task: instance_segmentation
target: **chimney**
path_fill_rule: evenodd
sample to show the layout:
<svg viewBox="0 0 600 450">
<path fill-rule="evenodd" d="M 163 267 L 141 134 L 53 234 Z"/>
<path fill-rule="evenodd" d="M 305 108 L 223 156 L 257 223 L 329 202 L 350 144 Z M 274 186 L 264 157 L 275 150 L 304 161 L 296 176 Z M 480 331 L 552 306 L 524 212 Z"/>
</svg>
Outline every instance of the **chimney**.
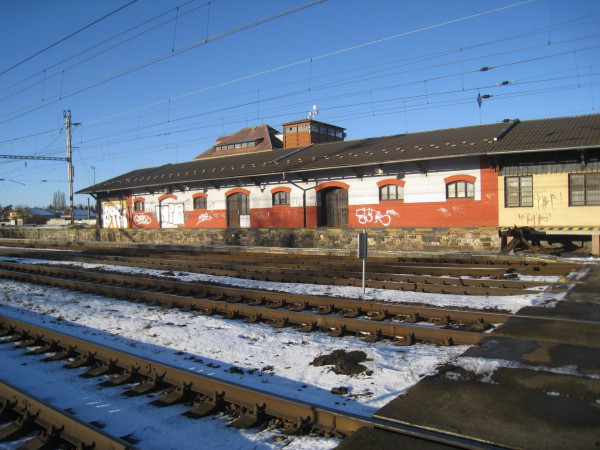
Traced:
<svg viewBox="0 0 600 450">
<path fill-rule="evenodd" d="M 284 148 L 291 148 L 300 147 L 312 144 L 328 142 L 343 141 L 346 135 L 344 128 L 317 121 L 311 118 L 299 120 L 282 124 L 283 128 L 283 138 Z"/>
</svg>

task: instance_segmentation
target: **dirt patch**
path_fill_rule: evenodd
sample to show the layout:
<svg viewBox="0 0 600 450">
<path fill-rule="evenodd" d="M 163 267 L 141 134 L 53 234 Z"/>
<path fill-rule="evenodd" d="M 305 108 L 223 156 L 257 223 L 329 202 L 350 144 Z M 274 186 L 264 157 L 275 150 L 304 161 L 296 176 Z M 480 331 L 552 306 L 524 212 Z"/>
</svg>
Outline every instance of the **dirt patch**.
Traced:
<svg viewBox="0 0 600 450">
<path fill-rule="evenodd" d="M 334 366 L 330 369 L 337 374 L 354 376 L 363 373 L 370 375 L 373 373 L 367 367 L 359 363 L 368 360 L 366 353 L 362 351 L 355 351 L 347 352 L 344 350 L 336 350 L 328 355 L 322 355 L 315 358 L 310 364 L 316 366 Z"/>
</svg>

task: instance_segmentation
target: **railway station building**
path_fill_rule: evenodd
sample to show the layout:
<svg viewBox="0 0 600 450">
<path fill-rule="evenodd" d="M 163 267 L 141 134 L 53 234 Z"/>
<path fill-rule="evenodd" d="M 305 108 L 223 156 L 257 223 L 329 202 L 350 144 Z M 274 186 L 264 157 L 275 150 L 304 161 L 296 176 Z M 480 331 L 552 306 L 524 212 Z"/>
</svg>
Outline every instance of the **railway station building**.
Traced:
<svg viewBox="0 0 600 450">
<path fill-rule="evenodd" d="M 498 228 L 525 227 L 549 235 L 585 235 L 597 249 L 600 230 L 600 114 L 524 121 L 517 119 L 491 124 L 353 140 L 346 140 L 345 128 L 308 118 L 283 124 L 281 132 L 267 125 L 247 127 L 231 135 L 219 137 L 214 145 L 189 162 L 139 169 L 96 184 L 77 193 L 94 195 L 100 208 L 102 228 L 312 228 L 494 227 Z"/>
</svg>

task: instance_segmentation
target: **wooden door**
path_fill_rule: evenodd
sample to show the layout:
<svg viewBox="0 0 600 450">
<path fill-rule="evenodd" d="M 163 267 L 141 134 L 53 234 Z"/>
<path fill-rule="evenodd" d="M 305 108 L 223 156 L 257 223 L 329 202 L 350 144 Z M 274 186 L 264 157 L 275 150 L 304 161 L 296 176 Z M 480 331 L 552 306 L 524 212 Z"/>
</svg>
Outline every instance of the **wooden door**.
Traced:
<svg viewBox="0 0 600 450">
<path fill-rule="evenodd" d="M 227 227 L 234 228 L 240 227 L 240 215 L 249 215 L 248 200 L 248 195 L 241 193 L 235 193 L 227 197 Z"/>
<path fill-rule="evenodd" d="M 331 188 L 322 191 L 321 198 L 321 226 L 330 227 L 342 227 L 348 225 L 348 190 L 341 188 Z"/>
</svg>

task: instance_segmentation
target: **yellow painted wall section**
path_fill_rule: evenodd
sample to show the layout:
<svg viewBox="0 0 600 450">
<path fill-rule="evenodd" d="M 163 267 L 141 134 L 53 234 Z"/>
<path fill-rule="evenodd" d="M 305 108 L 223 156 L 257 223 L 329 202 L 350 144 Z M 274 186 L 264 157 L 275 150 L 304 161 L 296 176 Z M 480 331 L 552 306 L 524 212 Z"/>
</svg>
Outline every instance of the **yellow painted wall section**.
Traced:
<svg viewBox="0 0 600 450">
<path fill-rule="evenodd" d="M 539 227 L 563 227 L 600 226 L 600 206 L 569 206 L 568 173 L 555 174 L 533 175 L 533 207 L 525 207 L 505 208 L 504 177 L 498 177 L 499 221 L 499 226 L 504 227 L 520 226 Z"/>
</svg>

